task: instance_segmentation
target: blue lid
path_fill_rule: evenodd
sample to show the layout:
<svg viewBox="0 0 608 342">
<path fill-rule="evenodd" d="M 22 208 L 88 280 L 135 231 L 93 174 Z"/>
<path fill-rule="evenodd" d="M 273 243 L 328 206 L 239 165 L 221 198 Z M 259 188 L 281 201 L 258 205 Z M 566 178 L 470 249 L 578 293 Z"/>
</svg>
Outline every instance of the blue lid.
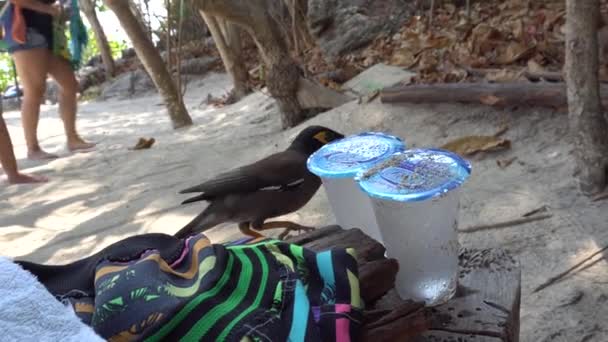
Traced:
<svg viewBox="0 0 608 342">
<path fill-rule="evenodd" d="M 461 157 L 449 151 L 438 149 L 412 149 L 403 152 L 397 153 L 379 165 L 364 173 L 359 173 L 356 178 L 359 185 L 369 196 L 377 198 L 403 202 L 420 201 L 439 196 L 462 185 L 469 178 L 471 171 L 471 165 Z"/>
<path fill-rule="evenodd" d="M 327 178 L 340 178 L 353 177 L 358 173 L 366 170 L 397 152 L 405 150 L 405 144 L 400 138 L 382 133 L 374 132 L 366 132 L 339 140 L 326 145 L 310 156 L 307 162 L 307 166 L 310 171 L 320 177 Z"/>
</svg>

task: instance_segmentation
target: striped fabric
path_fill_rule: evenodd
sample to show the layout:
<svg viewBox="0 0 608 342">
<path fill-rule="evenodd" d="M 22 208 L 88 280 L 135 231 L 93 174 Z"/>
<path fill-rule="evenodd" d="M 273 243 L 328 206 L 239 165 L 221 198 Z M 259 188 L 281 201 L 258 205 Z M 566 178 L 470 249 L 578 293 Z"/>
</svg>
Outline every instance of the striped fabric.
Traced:
<svg viewBox="0 0 608 342">
<path fill-rule="evenodd" d="M 333 250 L 317 253 L 295 245 L 273 240 L 243 240 L 224 245 L 211 245 L 203 234 L 185 240 L 185 247 L 179 259 L 169 266 L 155 250 L 147 251 L 137 259 L 127 262 L 100 262 L 95 273 L 95 298 L 73 296 L 70 300 L 77 314 L 103 337 L 112 341 L 350 341 L 359 335 L 361 312 L 357 267 L 353 250 Z"/>
</svg>

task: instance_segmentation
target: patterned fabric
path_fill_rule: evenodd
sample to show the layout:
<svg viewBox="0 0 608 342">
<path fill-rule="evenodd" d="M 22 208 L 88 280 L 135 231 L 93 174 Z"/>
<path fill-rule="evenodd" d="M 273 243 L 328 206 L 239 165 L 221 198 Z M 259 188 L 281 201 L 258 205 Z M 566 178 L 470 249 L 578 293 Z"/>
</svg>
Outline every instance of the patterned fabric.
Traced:
<svg viewBox="0 0 608 342">
<path fill-rule="evenodd" d="M 224 245 L 212 245 L 203 234 L 187 239 L 181 255 L 174 263 L 167 264 L 156 250 L 149 250 L 135 260 L 123 262 L 102 261 L 95 267 L 95 297 L 79 296 L 78 292 L 67 294 L 63 299 L 71 303 L 79 317 L 103 337 L 111 341 L 338 341 L 350 341 L 359 334 L 361 323 L 361 305 L 356 261 L 353 250 L 333 250 L 317 253 L 298 246 L 274 240 L 243 240 Z"/>
<path fill-rule="evenodd" d="M 70 7 L 69 30 L 71 39 L 70 40 L 69 50 L 71 55 L 71 62 L 74 69 L 80 68 L 82 61 L 84 51 L 88 43 L 88 33 L 86 27 L 83 22 L 80 13 L 78 2 L 78 0 L 71 0 Z"/>
<path fill-rule="evenodd" d="M 80 14 L 78 0 L 70 0 L 70 9 L 69 26 L 60 19 L 53 19 L 53 23 L 52 34 L 49 33 L 49 38 L 53 37 L 49 43 L 53 53 L 69 61 L 75 70 L 81 66 L 82 62 L 82 56 L 88 42 L 88 34 Z M 27 44 L 27 24 L 23 14 L 23 8 L 16 4 L 10 2 L 5 12 L 0 19 L 4 31 L 3 42 L 4 48 L 17 44 Z M 68 28 L 70 33 L 70 38 L 69 43 L 66 31 Z M 47 32 L 39 32 L 46 37 Z"/>
</svg>

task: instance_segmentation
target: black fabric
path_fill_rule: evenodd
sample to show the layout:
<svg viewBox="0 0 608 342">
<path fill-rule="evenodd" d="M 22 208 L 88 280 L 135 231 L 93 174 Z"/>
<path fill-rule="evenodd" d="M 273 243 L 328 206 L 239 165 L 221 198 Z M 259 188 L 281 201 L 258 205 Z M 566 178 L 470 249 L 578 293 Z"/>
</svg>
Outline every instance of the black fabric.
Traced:
<svg viewBox="0 0 608 342">
<path fill-rule="evenodd" d="M 52 16 L 47 14 L 24 8 L 23 8 L 22 12 L 26 23 L 26 26 L 35 30 L 45 37 L 50 48 L 53 46 L 53 21 Z M 54 3 L 54 0 L 36 0 L 49 5 Z"/>
<path fill-rule="evenodd" d="M 94 282 L 96 266 L 103 260 L 116 261 L 128 261 L 136 259 L 147 250 L 155 249 L 159 251 L 161 256 L 167 263 L 171 263 L 178 259 L 183 251 L 184 245 L 182 240 L 166 234 L 145 234 L 127 238 L 111 245 L 93 255 L 70 264 L 62 265 L 43 265 L 25 261 L 14 261 L 36 276 L 41 283 L 45 285 L 48 291 L 58 297 L 75 290 L 80 291 L 87 295 L 94 295 Z"/>
</svg>

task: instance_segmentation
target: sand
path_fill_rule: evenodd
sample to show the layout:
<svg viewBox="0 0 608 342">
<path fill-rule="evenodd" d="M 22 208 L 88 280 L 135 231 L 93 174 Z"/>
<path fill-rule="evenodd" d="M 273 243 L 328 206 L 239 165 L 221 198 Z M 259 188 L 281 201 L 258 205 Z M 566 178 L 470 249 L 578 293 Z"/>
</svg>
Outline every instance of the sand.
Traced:
<svg viewBox="0 0 608 342">
<path fill-rule="evenodd" d="M 579 194 L 573 178 L 574 164 L 568 138 L 567 115 L 542 109 L 496 110 L 485 106 L 431 105 L 388 106 L 375 102 L 365 105 L 350 103 L 321 115 L 291 130 L 281 131 L 276 104 L 264 94 L 256 93 L 236 104 L 222 108 L 212 108 L 200 103 L 209 94 L 220 95 L 231 86 L 224 74 L 211 74 L 189 87 L 186 102 L 195 123 L 191 128 L 172 130 L 158 95 L 116 101 L 83 103 L 80 110 L 79 127 L 85 137 L 100 144 L 94 153 L 67 154 L 61 124 L 54 106 L 44 107 L 40 124 L 40 139 L 45 149 L 62 154 L 62 158 L 47 162 L 26 161 L 18 112 L 4 113 L 22 170 L 48 175 L 53 181 L 43 186 L 0 184 L 0 254 L 45 263 L 65 263 L 88 255 L 113 242 L 133 234 L 149 232 L 175 233 L 203 208 L 205 204 L 178 205 L 186 196 L 177 194 L 179 190 L 194 185 L 219 172 L 257 159 L 284 148 L 300 129 L 309 124 L 323 124 L 347 134 L 368 130 L 382 131 L 402 137 L 410 147 L 438 146 L 460 136 L 492 134 L 505 122 L 511 127 L 505 136 L 514 143 L 511 150 L 473 161 L 473 175 L 462 191 L 461 227 L 512 219 L 546 204 L 554 215 L 551 219 L 509 228 L 461 235 L 461 244 L 474 248 L 502 247 L 510 251 L 522 262 L 521 341 L 608 341 L 608 331 L 602 319 L 608 315 L 608 266 L 602 261 L 537 294 L 530 294 L 535 287 L 608 243 L 607 214 L 608 202 L 594 203 Z M 287 217 L 306 225 L 323 225 L 333 223 L 324 192 L 320 191 L 306 207 Z M 222 241 L 239 237 L 235 225 L 226 225 L 209 232 L 213 241 Z M 150 150 L 130 151 L 140 137 L 154 137 L 157 142 Z M 496 158 L 506 159 L 517 156 L 517 161 L 503 171 L 496 164 Z"/>
</svg>

